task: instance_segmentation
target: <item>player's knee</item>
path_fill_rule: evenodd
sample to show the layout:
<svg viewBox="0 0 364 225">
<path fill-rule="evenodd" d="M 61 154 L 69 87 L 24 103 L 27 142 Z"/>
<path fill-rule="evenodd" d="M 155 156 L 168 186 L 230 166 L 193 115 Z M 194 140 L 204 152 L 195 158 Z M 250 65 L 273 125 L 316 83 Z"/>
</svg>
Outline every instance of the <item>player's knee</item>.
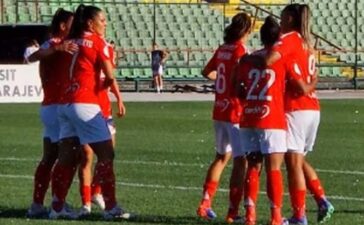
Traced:
<svg viewBox="0 0 364 225">
<path fill-rule="evenodd" d="M 215 161 L 216 161 L 223 164 L 227 164 L 229 161 L 231 157 L 231 152 L 228 152 L 224 154 L 217 153 L 215 157 Z"/>
</svg>

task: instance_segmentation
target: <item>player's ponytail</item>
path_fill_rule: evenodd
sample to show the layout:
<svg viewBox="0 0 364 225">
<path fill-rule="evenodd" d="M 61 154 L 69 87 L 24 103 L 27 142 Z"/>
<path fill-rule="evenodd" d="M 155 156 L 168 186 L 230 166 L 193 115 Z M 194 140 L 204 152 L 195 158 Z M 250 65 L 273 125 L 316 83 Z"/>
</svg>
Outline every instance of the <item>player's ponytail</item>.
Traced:
<svg viewBox="0 0 364 225">
<path fill-rule="evenodd" d="M 310 27 L 310 10 L 308 5 L 306 4 L 301 4 L 300 7 L 300 33 L 302 37 L 303 38 L 307 48 L 309 48 L 311 47 L 310 38 L 310 32 L 311 34 Z"/>
<path fill-rule="evenodd" d="M 286 6 L 283 10 L 283 13 L 287 14 L 291 19 L 290 28 L 291 29 L 300 33 L 300 34 L 304 40 L 305 44 L 309 47 L 310 47 L 310 26 L 309 22 L 310 18 L 310 10 L 308 5 L 306 4 L 302 4 L 294 3 L 296 4 L 291 4 Z"/>
<path fill-rule="evenodd" d="M 101 9 L 97 7 L 93 6 L 88 6 L 81 4 L 80 4 L 76 10 L 73 22 L 70 33 L 69 38 L 80 38 L 84 32 L 88 30 L 88 21 L 94 19 L 92 18 L 96 17 L 99 12 L 101 12 Z"/>
<path fill-rule="evenodd" d="M 232 43 L 239 40 L 251 30 L 251 20 L 249 16 L 245 13 L 238 13 L 232 18 L 232 22 L 225 28 L 224 33 L 224 42 L 228 44 Z"/>
<path fill-rule="evenodd" d="M 260 35 L 262 43 L 265 47 L 270 47 L 274 45 L 279 38 L 280 32 L 280 26 L 276 20 L 271 16 L 267 16 L 260 30 Z"/>
<path fill-rule="evenodd" d="M 74 15 L 73 12 L 68 11 L 63 9 L 64 8 L 59 8 L 55 13 L 52 19 L 50 30 L 52 36 L 58 36 L 61 31 L 60 28 L 61 23 L 67 23 L 68 20 Z"/>
</svg>

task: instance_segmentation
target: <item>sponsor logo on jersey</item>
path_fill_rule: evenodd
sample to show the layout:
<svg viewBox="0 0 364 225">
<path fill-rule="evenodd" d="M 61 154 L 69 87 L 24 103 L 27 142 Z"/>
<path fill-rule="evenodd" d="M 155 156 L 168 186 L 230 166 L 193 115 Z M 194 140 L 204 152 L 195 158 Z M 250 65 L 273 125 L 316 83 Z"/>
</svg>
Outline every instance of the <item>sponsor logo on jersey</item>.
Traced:
<svg viewBox="0 0 364 225">
<path fill-rule="evenodd" d="M 249 115 L 256 114 L 253 116 L 256 116 L 262 119 L 268 116 L 270 112 L 270 107 L 267 105 L 264 105 L 260 106 L 246 107 L 244 110 L 245 115 Z"/>
</svg>

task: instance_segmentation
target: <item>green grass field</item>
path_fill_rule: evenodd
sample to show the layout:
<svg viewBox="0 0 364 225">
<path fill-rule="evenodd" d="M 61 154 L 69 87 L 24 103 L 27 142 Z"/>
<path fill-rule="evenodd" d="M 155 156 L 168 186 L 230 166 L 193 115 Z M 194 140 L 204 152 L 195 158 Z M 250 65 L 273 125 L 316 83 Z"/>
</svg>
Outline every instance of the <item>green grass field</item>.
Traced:
<svg viewBox="0 0 364 225">
<path fill-rule="evenodd" d="M 225 171 L 214 204 L 214 208 L 220 217 L 214 222 L 202 221 L 194 215 L 201 196 L 201 188 L 208 165 L 214 156 L 214 145 L 212 123 L 210 118 L 212 103 L 208 102 L 177 103 L 127 103 L 127 117 L 117 121 L 117 151 L 116 155 L 117 194 L 119 202 L 128 210 L 137 214 L 135 221 L 123 221 L 122 224 L 224 224 L 224 219 L 228 204 L 228 179 L 231 167 Z M 322 119 L 315 151 L 307 157 L 318 170 L 327 194 L 335 206 L 336 212 L 331 220 L 326 224 L 347 225 L 364 225 L 364 100 L 332 100 L 322 102 Z M 31 201 L 34 169 L 41 155 L 41 139 L 42 127 L 38 116 L 39 104 L 0 104 L 0 224 L 30 224 L 34 225 L 45 224 L 115 224 L 115 222 L 102 222 L 99 210 L 95 208 L 95 215 L 88 220 L 76 221 L 67 221 L 29 220 L 25 218 L 26 211 Z M 263 193 L 259 196 L 258 211 L 259 224 L 267 224 L 269 208 L 266 195 Z M 80 198 L 78 194 L 78 183 L 74 182 L 67 201 L 76 207 L 80 207 Z M 312 197 L 307 197 L 307 207 L 310 224 L 316 224 L 316 207 Z M 285 196 L 284 215 L 290 216 L 288 197 Z M 49 192 L 45 203 L 50 204 Z M 265 192 L 263 177 L 261 191 Z"/>
</svg>

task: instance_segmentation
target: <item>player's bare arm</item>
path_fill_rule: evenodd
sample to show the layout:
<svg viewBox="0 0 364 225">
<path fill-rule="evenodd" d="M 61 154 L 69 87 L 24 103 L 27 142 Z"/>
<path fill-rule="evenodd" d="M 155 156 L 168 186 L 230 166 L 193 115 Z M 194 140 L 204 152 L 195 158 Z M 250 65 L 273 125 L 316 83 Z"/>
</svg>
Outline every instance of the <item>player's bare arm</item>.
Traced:
<svg viewBox="0 0 364 225">
<path fill-rule="evenodd" d="M 270 51 L 264 58 L 264 62 L 266 66 L 270 66 L 276 62 L 282 57 L 280 53 L 276 51 Z"/>
<path fill-rule="evenodd" d="M 113 84 L 114 80 L 113 69 L 114 71 L 113 66 L 110 60 L 105 60 L 101 62 L 102 70 L 105 75 L 104 87 L 109 87 Z"/>
<path fill-rule="evenodd" d="M 303 79 L 293 80 L 294 84 L 297 88 L 298 92 L 303 95 L 307 95 L 314 91 L 318 82 L 318 79 L 316 74 L 312 79 L 310 83 L 305 82 Z"/>
<path fill-rule="evenodd" d="M 120 92 L 119 87 L 117 83 L 116 79 L 114 79 L 113 83 L 110 88 L 110 90 L 114 95 L 116 99 L 117 103 L 118 110 L 117 115 L 118 117 L 122 117 L 126 114 L 126 110 L 125 106 L 123 102 L 122 96 Z"/>
<path fill-rule="evenodd" d="M 33 54 L 29 56 L 28 60 L 29 62 L 33 62 L 44 59 L 45 58 L 53 54 L 58 51 L 62 51 L 71 53 L 72 54 L 78 51 L 78 45 L 74 43 L 71 41 L 66 41 L 62 43 L 54 46 L 50 48 L 42 49 L 40 49 L 33 53 Z"/>
<path fill-rule="evenodd" d="M 202 70 L 201 74 L 206 78 L 210 80 L 211 80 L 215 81 L 216 80 L 217 74 L 216 70 L 213 70 L 207 67 L 206 67 Z"/>
</svg>

